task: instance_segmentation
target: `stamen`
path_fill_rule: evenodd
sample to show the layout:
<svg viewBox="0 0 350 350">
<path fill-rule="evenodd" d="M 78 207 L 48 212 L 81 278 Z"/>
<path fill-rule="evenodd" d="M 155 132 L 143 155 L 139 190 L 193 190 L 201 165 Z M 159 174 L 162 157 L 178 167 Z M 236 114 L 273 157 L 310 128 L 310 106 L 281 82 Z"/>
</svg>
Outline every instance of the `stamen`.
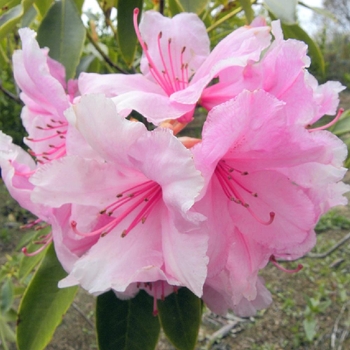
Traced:
<svg viewBox="0 0 350 350">
<path fill-rule="evenodd" d="M 184 64 L 183 59 L 184 53 L 186 49 L 184 46 L 181 52 L 180 58 L 181 70 L 181 77 L 182 87 L 180 88 L 185 89 L 187 87 L 188 83 L 188 79 L 186 79 L 186 70 L 188 70 L 184 67 L 189 66 Z M 188 78 L 188 75 L 187 76 Z"/>
<path fill-rule="evenodd" d="M 38 244 L 42 244 L 44 245 L 32 253 L 28 253 L 27 248 L 27 247 L 22 248 L 22 250 L 21 250 L 24 255 L 28 257 L 32 257 L 39 254 L 41 252 L 53 241 L 52 233 L 51 232 L 47 235 L 42 237 L 43 239 L 45 236 L 45 239 L 41 241 L 35 242 L 33 243 Z"/>
<path fill-rule="evenodd" d="M 39 219 L 29 221 L 27 224 L 20 226 L 20 229 L 29 229 L 33 227 L 41 222 L 42 222 L 42 220 L 38 218 Z"/>
<path fill-rule="evenodd" d="M 270 259 L 269 259 L 272 264 L 282 271 L 286 273 L 291 273 L 291 274 L 299 272 L 303 267 L 303 265 L 301 264 L 298 265 L 297 268 L 292 270 L 288 269 L 285 268 L 278 263 L 274 255 L 271 255 Z"/>
<path fill-rule="evenodd" d="M 336 123 L 340 118 L 344 111 L 344 109 L 342 108 L 340 108 L 335 118 L 329 123 L 325 125 L 315 128 L 312 129 L 308 128 L 312 125 L 308 126 L 307 125 L 307 129 L 311 132 L 317 131 L 324 130 L 330 127 Z"/>
<path fill-rule="evenodd" d="M 176 75 L 174 69 L 172 54 L 171 49 L 171 43 L 172 41 L 170 37 L 168 40 L 168 55 L 170 63 L 171 70 L 172 76 L 172 81 L 174 82 L 175 86 L 174 92 L 175 91 L 177 91 L 181 89 L 177 78 L 176 79 Z"/>
<path fill-rule="evenodd" d="M 39 142 L 46 141 L 50 139 L 52 139 L 66 133 L 67 132 L 62 132 L 56 131 L 56 133 L 40 139 L 34 139 L 30 137 L 26 137 L 26 139 L 32 142 Z"/>
<path fill-rule="evenodd" d="M 158 43 L 158 49 L 162 63 L 164 70 L 162 71 L 164 80 L 166 80 L 163 82 L 167 84 L 166 90 L 163 90 L 169 95 L 171 95 L 172 92 L 176 90 L 172 84 L 172 80 L 171 77 L 169 77 L 167 66 L 165 62 L 164 56 L 162 50 L 160 40 L 162 37 L 162 32 L 160 32 L 158 36 L 157 45 Z"/>
<path fill-rule="evenodd" d="M 264 220 L 258 217 L 252 210 L 249 205 L 240 194 L 237 189 L 237 186 L 253 197 L 258 197 L 258 194 L 250 190 L 245 186 L 235 176 L 234 178 L 234 173 L 238 173 L 242 176 L 247 176 L 249 172 L 241 171 L 230 166 L 223 160 L 218 163 L 218 164 L 215 170 L 215 173 L 220 184 L 224 192 L 228 199 L 236 203 L 241 205 L 248 210 L 248 211 L 253 217 L 257 221 L 261 224 L 265 225 L 269 225 L 273 223 L 275 216 L 275 212 L 269 212 L 269 220 Z"/>
<path fill-rule="evenodd" d="M 126 229 L 122 231 L 121 237 L 125 237 L 139 223 L 143 224 L 154 207 L 158 202 L 161 197 L 161 187 L 156 183 L 152 181 L 146 181 L 118 194 L 116 202 L 112 203 L 102 210 L 100 212 L 101 215 L 105 214 L 112 216 L 114 212 L 129 203 L 129 204 L 121 214 L 102 227 L 93 231 L 85 233 L 78 230 L 77 227 L 77 222 L 73 221 L 71 223 L 71 227 L 76 234 L 83 237 L 89 237 L 97 235 L 103 237 L 109 233 L 137 208 L 141 207 L 141 208 L 135 217 Z M 131 193 L 130 191 L 135 191 Z"/>
<path fill-rule="evenodd" d="M 139 9 L 135 7 L 134 11 L 133 22 L 136 35 L 139 42 L 148 61 L 150 69 L 150 72 L 159 85 L 163 88 L 163 90 L 167 93 L 168 90 L 166 85 L 164 85 L 164 80 L 162 75 L 157 69 L 150 55 L 149 54 L 147 46 L 143 40 L 140 33 L 137 21 L 137 18 L 139 13 Z"/>
</svg>

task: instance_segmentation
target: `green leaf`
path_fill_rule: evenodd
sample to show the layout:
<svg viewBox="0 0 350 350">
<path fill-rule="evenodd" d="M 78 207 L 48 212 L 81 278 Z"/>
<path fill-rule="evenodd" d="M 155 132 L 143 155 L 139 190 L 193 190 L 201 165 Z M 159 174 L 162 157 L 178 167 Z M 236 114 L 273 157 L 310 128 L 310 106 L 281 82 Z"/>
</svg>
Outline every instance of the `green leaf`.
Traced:
<svg viewBox="0 0 350 350">
<path fill-rule="evenodd" d="M 149 296 L 146 292 L 140 291 L 134 298 L 127 300 L 121 300 L 116 297 L 112 290 L 97 297 L 96 310 L 96 326 L 99 349 L 102 350 L 153 350 L 157 344 L 160 328 L 158 317 L 153 316 L 153 298 Z"/>
<path fill-rule="evenodd" d="M 282 24 L 282 28 L 284 35 L 285 39 L 292 38 L 304 41 L 308 46 L 308 53 L 311 58 L 313 67 L 317 70 L 324 75 L 325 73 L 325 64 L 323 56 L 321 51 L 317 44 L 313 41 L 309 35 L 298 25 L 288 25 Z"/>
<path fill-rule="evenodd" d="M 252 5 L 250 0 L 239 0 L 240 3 L 245 13 L 245 14 L 248 24 L 250 24 L 254 18 L 254 12 L 252 8 Z"/>
<path fill-rule="evenodd" d="M 193 350 L 196 344 L 202 315 L 202 301 L 186 288 L 180 288 L 177 293 L 172 293 L 163 301 L 158 301 L 159 318 L 163 329 L 166 335 L 173 344 L 176 347 L 181 350 Z"/>
<path fill-rule="evenodd" d="M 312 341 L 314 338 L 316 334 L 317 323 L 316 319 L 313 318 L 309 319 L 305 318 L 303 322 L 303 327 L 308 341 Z"/>
<path fill-rule="evenodd" d="M 1 307 L 0 309 L 1 313 L 6 313 L 11 307 L 13 302 L 14 296 L 14 290 L 12 281 L 8 278 L 3 285 L 1 291 L 1 298 L 0 303 Z"/>
<path fill-rule="evenodd" d="M 80 14 L 82 13 L 82 8 L 85 0 L 73 0 Z"/>
<path fill-rule="evenodd" d="M 7 323 L 6 319 L 0 314 L 0 336 L 1 344 L 3 345 L 3 349 L 6 350 L 8 349 L 7 345 L 7 341 L 12 342 L 16 341 L 15 340 L 15 335 L 13 331 Z"/>
<path fill-rule="evenodd" d="M 0 40 L 6 36 L 12 29 L 14 29 L 17 24 L 28 10 L 31 6 L 33 4 L 34 0 L 23 0 L 20 4 L 16 6 L 11 8 L 0 17 Z"/>
<path fill-rule="evenodd" d="M 26 27 L 30 27 L 30 26 L 33 22 L 37 16 L 37 11 L 34 6 L 31 6 L 26 12 L 23 16 L 21 20 L 20 25 L 21 28 Z"/>
<path fill-rule="evenodd" d="M 186 13 L 187 12 L 191 12 L 199 14 L 202 12 L 208 3 L 210 1 L 206 0 L 174 0 L 179 3 Z"/>
<path fill-rule="evenodd" d="M 137 38 L 134 27 L 133 22 L 133 12 L 135 8 L 138 8 L 140 12 L 138 17 L 138 21 L 140 19 L 142 10 L 143 0 L 119 0 L 118 4 L 117 15 L 117 31 L 118 41 L 123 59 L 129 67 L 133 62 L 136 51 L 137 45 Z"/>
<path fill-rule="evenodd" d="M 37 39 L 41 47 L 49 47 L 50 51 L 49 52 L 50 57 L 58 61 L 63 64 L 66 70 L 66 80 L 73 78 L 82 53 L 86 33 L 85 28 L 81 20 L 80 15 L 73 1 L 71 0 L 62 0 L 54 3 L 54 4 L 50 9 L 39 27 Z"/>
<path fill-rule="evenodd" d="M 77 291 L 77 287 L 59 289 L 57 285 L 60 280 L 66 276 L 66 272 L 64 271 L 56 257 L 53 245 L 51 244 L 39 268 L 35 274 L 24 295 L 19 308 L 19 313 L 17 323 L 17 342 L 18 350 L 41 350 L 45 348 L 51 339 L 57 326 L 61 323 L 63 316 L 71 304 Z"/>
<path fill-rule="evenodd" d="M 298 1 L 299 0 L 265 0 L 265 3 L 268 8 L 277 18 L 281 19 L 282 22 L 289 25 L 296 24 L 296 9 Z"/>
<path fill-rule="evenodd" d="M 53 5 L 54 1 L 55 0 L 35 0 L 34 6 L 37 10 L 41 17 L 42 18 L 44 18 L 47 13 L 52 5 Z"/>
<path fill-rule="evenodd" d="M 171 15 L 171 16 L 175 16 L 175 15 L 185 11 L 184 9 L 179 2 L 179 0 L 168 0 L 168 4 Z"/>
<path fill-rule="evenodd" d="M 39 253 L 35 255 L 30 257 L 24 256 L 21 260 L 19 268 L 19 277 L 22 282 L 33 270 L 41 261 L 44 257 L 46 252 L 46 249 L 45 249 Z M 28 248 L 29 253 L 30 252 L 32 251 L 32 247 L 34 247 L 38 250 L 37 245 L 33 244 L 30 244 Z"/>
</svg>

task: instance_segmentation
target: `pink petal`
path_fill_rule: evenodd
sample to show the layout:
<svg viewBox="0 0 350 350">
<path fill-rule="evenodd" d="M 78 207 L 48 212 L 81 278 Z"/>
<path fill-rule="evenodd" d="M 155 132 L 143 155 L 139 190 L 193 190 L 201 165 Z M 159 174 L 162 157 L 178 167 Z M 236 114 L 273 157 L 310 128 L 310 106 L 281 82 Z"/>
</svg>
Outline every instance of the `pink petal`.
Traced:
<svg viewBox="0 0 350 350">
<path fill-rule="evenodd" d="M 189 77 L 196 71 L 209 54 L 210 42 L 204 24 L 194 13 L 182 13 L 170 18 L 165 17 L 154 11 L 147 11 L 144 14 L 140 23 L 140 30 L 143 40 L 146 42 L 149 54 L 153 61 L 154 65 L 159 72 L 165 71 L 169 73 L 171 80 L 181 79 L 182 73 L 182 65 L 188 64 Z M 141 71 L 148 79 L 153 79 L 149 71 L 149 63 L 144 54 L 141 63 Z M 160 31 L 162 35 L 159 48 L 158 44 L 158 38 Z M 171 53 L 171 59 L 168 50 L 169 42 L 169 38 L 171 41 L 170 47 Z M 164 57 L 166 68 L 164 65 L 161 56 L 161 52 Z M 185 48 L 182 56 L 182 49 Z"/>
<path fill-rule="evenodd" d="M 61 68 L 58 68 L 59 63 L 52 64 L 52 60 L 48 60 L 47 55 L 47 51 L 40 49 L 35 37 L 35 32 L 26 28 L 19 31 L 22 41 L 23 49 L 15 52 L 13 56 L 14 71 L 14 75 L 17 83 L 21 89 L 28 97 L 41 105 L 41 108 L 54 115 L 62 116 L 65 109 L 69 108 L 69 103 L 64 88 L 61 84 L 62 80 L 62 73 Z M 53 72 L 54 76 L 50 73 Z M 56 77 L 60 79 L 58 81 Z"/>
<path fill-rule="evenodd" d="M 132 91 L 141 91 L 163 95 L 163 91 L 158 84 L 156 84 L 140 74 L 124 75 L 126 74 L 111 74 L 81 73 L 78 80 L 79 90 L 82 95 L 86 94 L 97 93 L 106 95 L 106 97 L 113 97 Z"/>
<path fill-rule="evenodd" d="M 137 141 L 131 148 L 129 153 L 133 163 L 145 176 L 161 185 L 163 198 L 164 201 L 170 210 L 181 213 L 186 218 L 198 222 L 203 220 L 202 215 L 197 215 L 193 213 L 188 213 L 189 209 L 193 206 L 195 199 L 199 194 L 204 184 L 204 180 L 200 173 L 195 167 L 191 152 L 183 146 L 181 142 L 175 137 L 169 129 L 157 129 L 146 134 Z"/>
<path fill-rule="evenodd" d="M 187 233 L 182 233 L 177 230 L 172 221 L 172 216 L 164 212 L 161 220 L 162 226 L 162 246 L 163 250 L 165 271 L 188 288 L 199 297 L 201 297 L 203 292 L 203 285 L 207 275 L 207 268 L 208 260 L 206 253 L 208 246 L 208 237 L 206 232 L 200 228 Z"/>
<path fill-rule="evenodd" d="M 73 107 L 74 113 L 70 111 L 66 114 L 71 124 L 73 124 L 82 135 L 86 141 L 103 159 L 114 162 L 123 162 L 128 164 L 127 156 L 127 152 L 131 145 L 140 137 L 148 131 L 142 123 L 134 122 L 127 120 L 118 114 L 114 103 L 102 95 L 88 95 L 82 97 L 78 103 Z"/>
<path fill-rule="evenodd" d="M 194 105 L 186 105 L 172 101 L 167 96 L 149 92 L 137 91 L 133 91 L 118 96 L 113 99 L 117 107 L 117 111 L 121 113 L 126 110 L 135 110 L 144 116 L 148 121 L 153 123 L 156 125 L 165 120 L 172 119 L 176 119 L 193 110 Z"/>
<path fill-rule="evenodd" d="M 90 249 L 88 253 L 79 259 L 75 264 L 67 280 L 60 281 L 60 287 L 65 287 L 72 284 L 72 280 L 79 284 L 91 293 L 96 294 L 102 293 L 110 289 L 120 292 L 124 292 L 131 283 L 138 282 L 151 282 L 159 280 L 168 280 L 161 268 L 163 264 L 159 235 L 159 219 L 149 217 L 145 223 L 135 228 L 130 235 L 122 238 L 119 232 L 115 231 L 102 238 Z M 168 278 L 172 284 L 177 284 L 175 280 Z"/>
</svg>

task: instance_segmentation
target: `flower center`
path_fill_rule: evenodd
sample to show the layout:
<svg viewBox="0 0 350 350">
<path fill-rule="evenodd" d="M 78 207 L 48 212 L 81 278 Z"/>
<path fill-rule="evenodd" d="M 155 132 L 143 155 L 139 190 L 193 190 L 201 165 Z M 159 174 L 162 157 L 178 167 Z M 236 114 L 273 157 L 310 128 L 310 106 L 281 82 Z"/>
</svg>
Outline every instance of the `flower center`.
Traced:
<svg viewBox="0 0 350 350">
<path fill-rule="evenodd" d="M 168 37 L 166 48 L 162 47 L 161 43 L 163 34 L 160 31 L 157 38 L 157 44 L 160 62 L 161 62 L 161 69 L 156 65 L 149 52 L 147 45 L 142 38 L 138 27 L 137 18 L 140 9 L 135 8 L 133 18 L 135 31 L 139 42 L 148 61 L 150 72 L 154 79 L 168 96 L 177 91 L 185 89 L 188 85 L 189 79 L 188 68 L 188 64 L 184 62 L 184 53 L 187 47 L 183 47 L 180 54 L 180 59 L 179 66 L 177 66 L 173 56 L 174 56 L 174 52 L 172 44 L 172 39 Z"/>
<path fill-rule="evenodd" d="M 247 209 L 252 216 L 260 223 L 266 225 L 270 225 L 273 221 L 275 216 L 275 212 L 270 212 L 270 218 L 266 221 L 259 218 L 251 209 L 248 203 L 244 199 L 240 192 L 244 192 L 255 198 L 259 196 L 257 193 L 250 190 L 240 181 L 240 177 L 249 175 L 248 172 L 239 170 L 234 168 L 227 164 L 225 160 L 220 160 L 215 170 L 215 173 L 220 184 L 224 192 L 228 199 L 235 203 L 240 205 Z"/>
<path fill-rule="evenodd" d="M 102 210 L 100 212 L 101 215 L 107 215 L 114 218 L 102 227 L 91 232 L 86 233 L 80 232 L 77 228 L 77 223 L 74 221 L 70 222 L 74 232 L 80 236 L 87 237 L 98 235 L 102 237 L 109 233 L 127 217 L 132 213 L 137 212 L 135 217 L 126 229 L 122 231 L 121 236 L 125 237 L 136 225 L 140 223 L 144 224 L 151 211 L 161 198 L 162 192 L 160 185 L 153 181 L 149 180 L 124 191 L 116 195 L 117 200 L 110 204 Z M 118 209 L 118 215 L 114 216 L 114 214 Z"/>
</svg>

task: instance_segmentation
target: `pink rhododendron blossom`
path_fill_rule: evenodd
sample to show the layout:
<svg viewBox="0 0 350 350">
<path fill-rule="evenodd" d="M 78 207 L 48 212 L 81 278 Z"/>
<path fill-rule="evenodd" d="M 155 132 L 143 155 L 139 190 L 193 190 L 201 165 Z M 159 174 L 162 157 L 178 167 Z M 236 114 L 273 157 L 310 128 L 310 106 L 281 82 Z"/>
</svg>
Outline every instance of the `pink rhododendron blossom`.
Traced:
<svg viewBox="0 0 350 350">
<path fill-rule="evenodd" d="M 271 256 L 289 259 L 299 258 L 312 248 L 316 239 L 314 228 L 320 216 L 332 206 L 346 203 L 346 199 L 342 196 L 349 188 L 340 181 L 347 170 L 341 167 L 347 151 L 345 144 L 328 132 L 320 130 L 312 132 L 301 125 L 290 125 L 287 104 L 261 89 L 251 92 L 245 90 L 235 98 L 212 109 L 205 123 L 202 134 L 203 140 L 192 148 L 197 168 L 201 171 L 207 181 L 201 200 L 194 207 L 208 217 L 209 228 L 208 271 L 204 299 L 216 309 L 225 310 L 229 308 L 239 310 L 239 314 L 251 314 L 254 310 L 265 307 L 270 301 L 268 293 L 258 280 L 258 272 L 271 260 Z M 221 295 L 223 305 L 211 300 L 212 295 Z"/>
<path fill-rule="evenodd" d="M 209 40 L 204 24 L 195 14 L 183 13 L 177 15 L 170 19 L 154 11 L 148 11 L 143 15 L 139 30 L 136 22 L 137 10 L 135 16 L 135 28 L 138 38 L 143 50 L 143 56 L 141 62 L 141 74 L 128 75 L 116 74 L 106 75 L 90 74 L 82 73 L 79 78 L 79 88 L 82 94 L 96 92 L 105 94 L 110 97 L 117 96 L 115 100 L 119 110 L 136 110 L 153 123 L 157 124 L 168 119 L 177 119 L 181 122 L 187 122 L 191 121 L 194 109 L 207 85 L 224 69 L 231 66 L 243 67 L 250 61 L 258 61 L 261 53 L 270 43 L 270 28 L 266 26 L 243 27 L 233 32 L 221 41 L 210 54 L 209 49 Z"/>
<path fill-rule="evenodd" d="M 76 82 L 71 81 L 66 84 L 65 79 L 65 69 L 59 62 L 55 61 L 48 56 L 48 49 L 40 49 L 35 37 L 37 33 L 27 28 L 18 30 L 22 41 L 22 50 L 15 51 L 13 58 L 14 75 L 16 82 L 21 90 L 20 96 L 25 105 L 21 115 L 24 126 L 29 135 L 24 141 L 30 148 L 32 153 L 40 162 L 45 163 L 53 159 L 58 158 L 66 154 L 66 147 L 65 140 L 68 124 L 64 116 L 64 112 L 70 105 L 77 92 L 77 87 Z"/>
<path fill-rule="evenodd" d="M 74 108 L 75 120 L 72 121 L 92 148 L 100 155 L 100 159 L 90 159 L 77 156 L 67 156 L 43 166 L 32 176 L 31 181 L 35 187 L 31 200 L 56 208 L 68 204 L 80 206 L 95 207 L 95 217 L 90 209 L 88 216 L 83 209 L 70 218 L 70 232 L 74 231 L 76 237 L 95 237 L 96 243 L 75 262 L 67 278 L 61 282 L 60 286 L 79 284 L 92 293 L 99 294 L 111 289 L 124 294 L 132 283 L 164 281 L 174 286 L 186 286 L 201 297 L 207 269 L 207 232 L 200 227 L 204 217 L 191 209 L 204 184 L 201 174 L 195 168 L 191 153 L 166 129 L 159 129 L 149 132 L 143 124 L 127 120 L 117 114 L 115 104 L 101 95 L 84 96 Z"/>
<path fill-rule="evenodd" d="M 272 23 L 272 32 L 274 40 L 258 62 L 250 62 L 245 66 L 229 67 L 219 73 L 219 79 L 222 84 L 213 85 L 204 90 L 201 99 L 201 104 L 209 110 L 215 106 L 237 96 L 244 88 L 251 91 L 262 89 L 275 96 L 287 104 L 285 110 L 289 124 L 299 123 L 305 125 L 312 124 L 326 114 L 334 115 L 339 102 L 338 93 L 346 88 L 338 82 L 328 82 L 319 86 L 316 80 L 306 69 L 310 64 L 310 60 L 307 54 L 307 45 L 303 42 L 291 39 L 284 40 L 279 20 Z"/>
</svg>

